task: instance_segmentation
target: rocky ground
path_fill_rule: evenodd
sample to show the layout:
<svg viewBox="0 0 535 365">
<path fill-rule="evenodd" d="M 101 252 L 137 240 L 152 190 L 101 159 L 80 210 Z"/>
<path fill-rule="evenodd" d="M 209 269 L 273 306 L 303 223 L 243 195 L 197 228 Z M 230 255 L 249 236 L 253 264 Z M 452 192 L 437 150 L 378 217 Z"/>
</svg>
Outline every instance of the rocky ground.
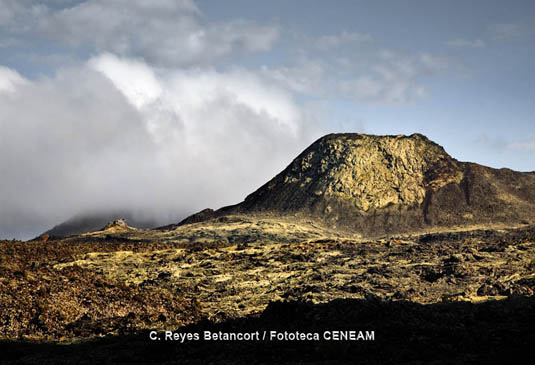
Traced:
<svg viewBox="0 0 535 365">
<path fill-rule="evenodd" d="M 3 360 L 43 363 L 43 356 L 53 363 L 94 359 L 132 362 L 134 354 L 145 362 L 182 361 L 209 357 L 214 361 L 268 362 L 278 353 L 278 362 L 318 361 L 322 359 L 359 357 L 371 363 L 428 361 L 434 358 L 428 348 L 432 344 L 440 361 L 467 353 L 476 361 L 483 356 L 497 356 L 497 349 L 525 352 L 524 341 L 532 332 L 535 283 L 535 226 L 499 227 L 470 227 L 448 231 L 383 237 L 368 240 L 309 221 L 283 220 L 270 217 L 236 215 L 216 218 L 211 221 L 157 230 L 139 230 L 110 227 L 102 231 L 56 240 L 24 242 L 4 241 L 0 243 L 0 334 Z M 160 358 L 139 353 L 151 345 L 146 330 L 200 331 L 205 328 L 247 329 L 266 328 L 323 330 L 333 327 L 350 329 L 362 326 L 381 333 L 381 339 L 368 344 L 307 342 L 297 346 L 293 343 L 231 343 L 216 345 L 229 356 L 212 352 L 203 341 L 179 346 L 166 344 Z M 78 355 L 90 347 L 96 349 L 89 358 Z"/>
</svg>

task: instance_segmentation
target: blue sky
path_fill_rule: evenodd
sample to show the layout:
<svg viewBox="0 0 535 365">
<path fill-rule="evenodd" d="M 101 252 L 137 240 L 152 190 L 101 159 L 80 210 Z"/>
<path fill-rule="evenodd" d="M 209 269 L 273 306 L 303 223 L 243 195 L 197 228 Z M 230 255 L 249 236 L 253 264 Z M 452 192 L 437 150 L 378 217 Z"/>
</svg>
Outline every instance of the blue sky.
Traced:
<svg viewBox="0 0 535 365">
<path fill-rule="evenodd" d="M 282 32 L 281 38 L 268 55 L 259 54 L 248 67 L 286 65 L 296 58 L 289 49 L 300 49 L 300 44 L 295 34 L 316 39 L 329 35 L 339 35 L 345 31 L 371 35 L 374 44 L 368 50 L 349 46 L 344 50 L 337 50 L 333 56 L 355 52 L 373 52 L 382 48 L 417 54 L 423 52 L 444 60 L 444 69 L 432 75 L 423 75 L 417 83 L 426 89 L 426 96 L 394 103 L 383 100 L 363 100 L 347 98 L 343 95 L 322 96 L 333 110 L 326 121 L 333 130 L 349 131 L 360 128 L 371 133 L 389 134 L 422 132 L 442 144 L 458 159 L 474 161 L 494 167 L 506 167 L 526 171 L 535 170 L 535 130 L 533 118 L 534 113 L 535 77 L 533 62 L 535 55 L 535 4 L 530 1 L 450 1 L 339 1 L 335 3 L 320 1 L 294 2 L 281 1 L 265 2 L 237 1 L 231 6 L 221 2 L 201 1 L 199 4 L 207 21 L 231 20 L 239 16 L 259 22 L 278 24 Z M 312 57 L 323 58 L 320 53 Z"/>
<path fill-rule="evenodd" d="M 374 44 L 371 50 L 348 48 L 356 52 L 373 52 L 381 48 L 414 53 L 425 52 L 445 61 L 444 69 L 430 75 L 424 75 L 417 81 L 426 91 L 427 96 L 394 103 L 383 100 L 356 100 L 339 95 L 328 97 L 332 112 L 329 121 L 334 129 L 350 130 L 359 127 L 371 133 L 390 134 L 420 132 L 439 142 L 458 159 L 474 161 L 494 167 L 506 167 L 526 171 L 535 170 L 535 125 L 533 117 L 535 109 L 535 74 L 533 66 L 535 55 L 535 4 L 530 1 L 449 1 L 339 1 L 335 3 L 320 1 L 296 2 L 277 1 L 260 3 L 247 1 L 232 2 L 237 7 L 230 7 L 218 2 L 201 1 L 200 4 L 208 21 L 229 20 L 238 15 L 259 21 L 279 24 L 290 41 L 290 47 L 300 47 L 290 34 L 293 32 L 318 39 L 326 35 L 338 35 L 343 32 L 356 32 L 372 35 Z M 282 64 L 290 62 L 275 46 L 268 63 Z M 261 56 L 255 60 L 256 66 L 266 64 Z"/>
<path fill-rule="evenodd" d="M 531 1 L 269 1 L 113 0 L 64 1 L 0 0 L 0 170 L 4 179 L 0 195 L 0 236 L 28 238 L 77 213 L 102 209 L 124 208 L 156 217 L 163 222 L 172 221 L 200 209 L 236 203 L 283 168 L 305 147 L 323 134 L 334 132 L 361 132 L 377 134 L 422 133 L 443 146 L 455 158 L 499 168 L 506 167 L 523 171 L 535 171 L 535 70 L 535 4 Z"/>
</svg>

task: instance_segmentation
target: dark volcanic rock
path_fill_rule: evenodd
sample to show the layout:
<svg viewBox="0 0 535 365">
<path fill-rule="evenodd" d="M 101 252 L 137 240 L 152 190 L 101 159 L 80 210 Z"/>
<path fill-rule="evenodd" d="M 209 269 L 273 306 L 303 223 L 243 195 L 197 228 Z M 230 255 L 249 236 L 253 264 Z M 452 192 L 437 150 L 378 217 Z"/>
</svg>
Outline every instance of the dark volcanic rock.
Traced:
<svg viewBox="0 0 535 365">
<path fill-rule="evenodd" d="M 186 218 L 177 224 L 180 226 L 181 225 L 195 223 L 201 222 L 212 218 L 216 217 L 215 211 L 212 209 L 208 208 L 201 211 Z"/>
<path fill-rule="evenodd" d="M 220 209 L 214 213 L 205 210 L 187 219 L 181 223 L 195 222 L 230 213 L 254 213 L 281 215 L 295 215 L 321 219 L 333 227 L 348 229 L 368 235 L 376 235 L 415 231 L 432 227 L 466 226 L 484 224 L 516 224 L 533 222 L 535 218 L 535 173 L 525 173 L 504 169 L 495 169 L 468 162 L 460 162 L 448 155 L 442 147 L 419 134 L 391 136 L 381 136 L 358 134 L 331 134 L 319 139 L 298 156 L 286 169 L 246 198 L 242 203 Z"/>
<path fill-rule="evenodd" d="M 462 303 L 446 303 L 426 305 L 402 301 L 388 302 L 375 299 L 359 300 L 337 300 L 320 304 L 305 302 L 273 302 L 260 315 L 230 320 L 220 323 L 203 321 L 178 329 L 181 334 L 198 334 L 199 340 L 184 341 L 149 341 L 149 333 L 114 336 L 65 346 L 50 343 L 0 342 L 0 348 L 7 363 L 42 364 L 45 357 L 51 363 L 69 363 L 90 364 L 94 363 L 237 364 L 462 364 L 509 363 L 524 356 L 533 356 L 535 298 L 515 297 L 502 301 L 478 304 Z M 260 340 L 242 341 L 204 340 L 205 331 L 212 333 L 259 333 Z M 348 334 L 352 330 L 369 340 L 325 340 L 337 334 Z M 317 334 L 320 340 L 286 340 L 297 333 Z M 282 337 L 270 339 L 273 330 Z"/>
</svg>

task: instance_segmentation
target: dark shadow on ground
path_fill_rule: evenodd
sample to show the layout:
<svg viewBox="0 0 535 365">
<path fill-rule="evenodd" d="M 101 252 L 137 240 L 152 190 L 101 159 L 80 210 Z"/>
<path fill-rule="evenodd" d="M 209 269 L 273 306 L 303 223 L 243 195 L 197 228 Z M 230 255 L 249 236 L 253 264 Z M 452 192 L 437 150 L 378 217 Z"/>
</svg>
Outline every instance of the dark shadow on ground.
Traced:
<svg viewBox="0 0 535 365">
<path fill-rule="evenodd" d="M 41 344 L 13 341 L 0 341 L 0 357 L 4 363 L 25 363 L 46 364 L 69 363 L 196 363 L 200 364 L 211 363 L 305 363 L 414 364 L 513 363 L 523 355 L 535 355 L 535 297 L 511 297 L 501 301 L 491 301 L 479 304 L 459 302 L 425 305 L 402 301 L 383 301 L 373 298 L 362 300 L 339 299 L 323 304 L 315 304 L 299 302 L 272 302 L 261 315 L 231 320 L 216 324 L 208 321 L 203 321 L 184 327 L 177 331 L 183 333 L 199 333 L 201 340 L 182 343 L 175 341 L 163 341 L 165 334 L 159 333 L 162 341 L 150 341 L 148 332 L 122 336 L 116 336 L 69 345 Z M 264 331 L 310 332 L 318 333 L 321 339 L 325 330 L 374 331 L 374 341 L 233 341 L 206 341 L 202 339 L 204 331 L 221 332 L 251 332 L 260 331 L 260 337 Z"/>
</svg>

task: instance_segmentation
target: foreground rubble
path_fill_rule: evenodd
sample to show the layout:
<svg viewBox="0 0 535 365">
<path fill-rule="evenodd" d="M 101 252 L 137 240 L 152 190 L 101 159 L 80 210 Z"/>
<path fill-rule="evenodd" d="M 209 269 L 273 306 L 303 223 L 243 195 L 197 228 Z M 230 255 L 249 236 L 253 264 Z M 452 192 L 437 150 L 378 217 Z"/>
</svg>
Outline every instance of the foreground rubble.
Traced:
<svg viewBox="0 0 535 365">
<path fill-rule="evenodd" d="M 0 244 L 0 317 L 0 335 L 7 339 L 74 341 L 122 333 L 133 333 L 145 329 L 173 329 L 204 319 L 218 322 L 260 313 L 273 301 L 307 301 L 313 304 L 324 303 L 337 299 L 375 299 L 385 301 L 407 301 L 424 304 L 461 301 L 476 303 L 515 295 L 532 296 L 535 290 L 535 226 L 495 229 L 487 228 L 387 237 L 370 240 L 331 231 L 327 228 L 305 222 L 283 221 L 258 217 L 232 216 L 166 230 L 131 230 L 112 233 L 104 231 L 45 242 L 17 242 L 5 241 Z"/>
</svg>

